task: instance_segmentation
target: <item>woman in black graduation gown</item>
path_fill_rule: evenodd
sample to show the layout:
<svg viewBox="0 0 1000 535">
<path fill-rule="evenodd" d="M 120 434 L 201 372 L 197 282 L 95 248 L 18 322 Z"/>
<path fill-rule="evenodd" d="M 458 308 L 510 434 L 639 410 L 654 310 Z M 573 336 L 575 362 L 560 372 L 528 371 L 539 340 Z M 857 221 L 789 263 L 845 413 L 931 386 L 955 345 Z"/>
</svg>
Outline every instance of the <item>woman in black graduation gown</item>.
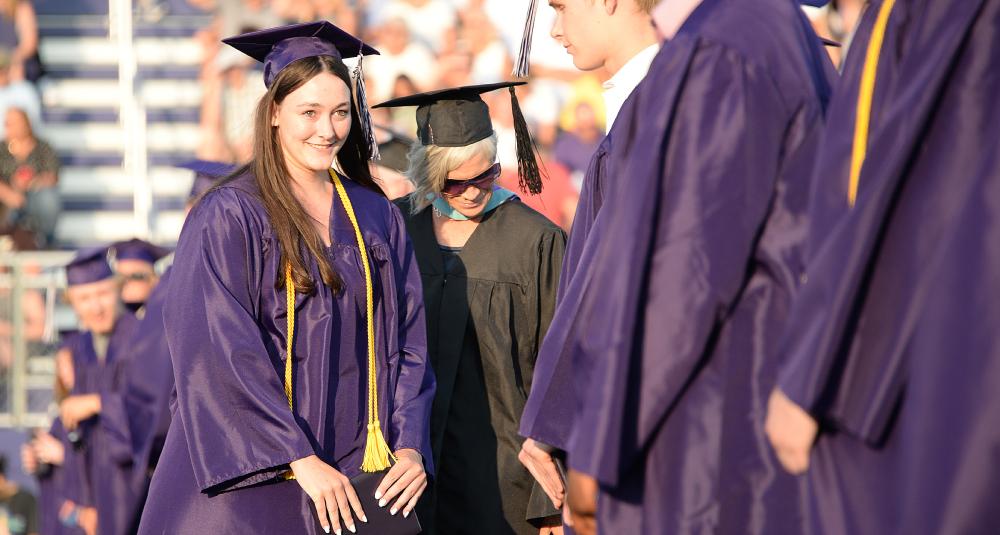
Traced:
<svg viewBox="0 0 1000 535">
<path fill-rule="evenodd" d="M 518 84 L 504 83 L 444 90 L 396 99 L 380 106 L 417 106 L 418 141 L 412 146 L 407 174 L 417 191 L 397 202 L 403 212 L 421 272 L 427 318 L 429 355 L 439 383 L 431 418 L 432 451 L 439 474 L 417 508 L 427 534 L 462 533 L 537 535 L 559 525 L 559 513 L 517 459 L 522 439 L 517 435 L 519 420 L 530 386 L 537 351 L 552 316 L 566 236 L 558 226 L 520 202 L 515 194 L 494 185 L 501 172 L 496 160 L 497 140 L 481 93 Z M 539 192 L 542 184 L 523 122 L 518 135 L 522 189 Z"/>
</svg>

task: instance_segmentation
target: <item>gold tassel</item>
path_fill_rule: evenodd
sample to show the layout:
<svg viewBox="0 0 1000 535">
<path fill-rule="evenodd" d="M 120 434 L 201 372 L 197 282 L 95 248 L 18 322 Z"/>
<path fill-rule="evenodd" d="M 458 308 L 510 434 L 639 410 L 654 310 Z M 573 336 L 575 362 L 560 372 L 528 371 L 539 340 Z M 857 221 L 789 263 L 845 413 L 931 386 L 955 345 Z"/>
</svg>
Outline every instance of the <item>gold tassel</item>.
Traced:
<svg viewBox="0 0 1000 535">
<path fill-rule="evenodd" d="M 362 472 L 378 472 L 391 467 L 390 458 L 394 461 L 396 460 L 387 443 L 381 430 L 379 420 L 377 419 L 372 423 L 368 423 L 368 433 L 363 461 L 361 468 Z"/>
<path fill-rule="evenodd" d="M 391 466 L 389 459 L 396 460 L 389 447 L 380 426 L 378 415 L 378 401 L 374 327 L 373 283 L 367 250 L 352 204 L 337 173 L 331 170 L 330 174 L 336 190 L 354 229 L 365 277 L 366 293 L 366 312 L 368 360 L 368 431 L 363 462 L 361 469 L 365 472 L 376 472 L 384 470 Z"/>
<path fill-rule="evenodd" d="M 292 358 L 295 315 L 295 286 L 290 262 L 286 262 L 285 273 L 286 297 L 286 324 L 287 328 L 286 341 L 286 358 L 284 387 L 290 410 L 293 409 L 293 362 Z"/>
<path fill-rule="evenodd" d="M 382 431 L 378 415 L 378 400 L 374 332 L 373 282 L 365 244 L 352 204 L 338 175 L 331 170 L 330 174 L 342 203 L 354 229 L 364 271 L 366 288 L 366 317 L 368 358 L 367 403 L 368 420 L 366 444 L 361 470 L 365 472 L 377 472 L 387 469 L 396 458 L 390 449 Z M 293 409 L 292 368 L 292 356 L 295 312 L 294 305 L 295 288 L 291 264 L 286 262 L 285 273 L 287 316 L 287 338 L 285 376 L 284 386 L 290 409 Z M 294 475 L 289 471 L 283 474 L 284 479 L 294 479 Z"/>
</svg>

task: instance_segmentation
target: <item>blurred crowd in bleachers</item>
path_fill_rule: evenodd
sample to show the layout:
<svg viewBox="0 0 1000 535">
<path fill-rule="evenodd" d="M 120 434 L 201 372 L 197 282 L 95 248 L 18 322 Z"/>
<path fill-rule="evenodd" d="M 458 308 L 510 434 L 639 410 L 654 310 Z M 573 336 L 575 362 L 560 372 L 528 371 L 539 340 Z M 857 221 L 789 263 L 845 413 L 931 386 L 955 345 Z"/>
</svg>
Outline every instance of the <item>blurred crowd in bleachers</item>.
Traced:
<svg viewBox="0 0 1000 535">
<path fill-rule="evenodd" d="M 202 71 L 206 96 L 201 111 L 202 142 L 199 157 L 211 160 L 242 162 L 250 155 L 249 120 L 255 101 L 264 91 L 258 63 L 219 43 L 220 37 L 285 23 L 326 19 L 362 37 L 382 54 L 365 60 L 364 71 L 370 103 L 376 103 L 417 92 L 462 85 L 487 83 L 509 79 L 526 14 L 526 3 L 503 0 L 315 0 L 311 1 L 219 0 L 200 4 L 215 13 L 215 22 L 198 36 L 205 50 Z M 527 200 L 558 223 L 568 228 L 575 208 L 576 191 L 587 161 L 603 135 L 601 84 L 607 73 L 580 74 L 565 51 L 543 31 L 538 31 L 534 40 L 532 82 L 519 90 L 519 99 L 549 174 L 549 191 L 540 199 Z M 506 182 L 515 183 L 516 158 L 509 98 L 500 91 L 488 99 L 500 140 L 500 162 L 507 171 Z M 394 136 L 405 141 L 415 135 L 414 109 L 375 110 L 373 114 L 384 142 Z M 398 172 L 406 160 L 391 156 L 384 163 L 382 177 L 391 196 L 409 191 Z M 539 12 L 539 29 L 551 25 L 551 10 L 546 7 Z"/>
<path fill-rule="evenodd" d="M 382 53 L 365 61 L 364 71 L 371 104 L 419 91 L 509 79 L 529 3 L 506 0 L 186 0 L 189 5 L 212 17 L 209 26 L 191 36 L 203 51 L 200 72 L 202 102 L 199 115 L 200 137 L 196 157 L 241 164 L 250 154 L 249 123 L 254 104 L 264 90 L 258 63 L 219 43 L 222 37 L 286 23 L 326 19 L 365 39 Z M 39 32 L 35 13 L 30 0 L 0 0 L 0 138 L 0 232 L 7 236 L 0 246 L 19 250 L 57 247 L 55 229 L 61 206 L 57 186 L 60 164 L 41 127 L 42 107 L 36 83 L 45 72 L 39 53 Z M 543 3 L 539 9 L 533 45 L 531 83 L 519 90 L 520 101 L 549 176 L 549 191 L 540 199 L 527 200 L 566 229 L 570 226 L 579 184 L 590 156 L 603 137 L 604 109 L 601 93 L 607 72 L 580 73 L 560 45 L 548 36 L 554 12 Z M 809 11 L 821 36 L 845 43 L 865 0 L 835 0 L 825 8 Z M 499 91 L 488 99 L 500 139 L 500 161 L 506 171 L 505 183 L 516 183 L 513 133 L 506 95 Z M 414 131 L 414 109 L 375 110 L 382 142 L 404 145 Z M 390 151 L 380 172 L 390 195 L 397 196 L 410 190 L 399 172 L 405 165 L 405 150 Z M 170 14 L 160 1 L 137 2 L 137 9 Z M 830 50 L 836 61 L 841 52 Z"/>
</svg>

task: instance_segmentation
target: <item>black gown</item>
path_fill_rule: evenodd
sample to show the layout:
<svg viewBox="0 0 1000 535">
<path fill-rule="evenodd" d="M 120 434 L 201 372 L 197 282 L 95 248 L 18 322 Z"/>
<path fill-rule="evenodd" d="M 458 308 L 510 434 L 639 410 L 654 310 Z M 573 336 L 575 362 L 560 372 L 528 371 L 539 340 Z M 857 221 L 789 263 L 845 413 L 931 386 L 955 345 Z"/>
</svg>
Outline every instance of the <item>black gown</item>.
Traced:
<svg viewBox="0 0 1000 535">
<path fill-rule="evenodd" d="M 412 239 L 422 279 L 427 320 L 429 356 L 439 384 L 432 410 L 431 429 L 432 449 L 439 472 L 417 508 L 426 533 L 449 535 L 460 533 L 493 534 L 537 534 L 540 521 L 559 514 L 517 458 L 522 440 L 518 433 L 520 418 L 530 387 L 538 348 L 551 321 L 566 237 L 559 227 L 519 201 L 510 201 L 489 212 L 460 251 L 440 247 L 434 234 L 431 207 L 411 215 L 408 198 L 397 201 L 405 217 L 407 229 Z"/>
</svg>

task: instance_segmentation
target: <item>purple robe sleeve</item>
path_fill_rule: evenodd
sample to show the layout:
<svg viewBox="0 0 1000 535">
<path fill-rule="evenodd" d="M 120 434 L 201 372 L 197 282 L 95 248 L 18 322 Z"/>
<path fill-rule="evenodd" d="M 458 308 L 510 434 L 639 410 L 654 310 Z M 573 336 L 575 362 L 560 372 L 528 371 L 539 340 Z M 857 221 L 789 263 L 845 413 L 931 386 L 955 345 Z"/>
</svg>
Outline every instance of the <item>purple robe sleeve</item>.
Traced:
<svg viewBox="0 0 1000 535">
<path fill-rule="evenodd" d="M 284 394 L 283 385 L 263 341 L 258 316 L 270 312 L 259 308 L 261 285 L 274 283 L 262 280 L 262 225 L 245 199 L 231 188 L 223 188 L 204 198 L 190 214 L 180 238 L 172 270 L 171 297 L 164 306 L 164 325 L 173 365 L 177 396 L 177 417 L 185 435 L 198 488 L 206 492 L 227 491 L 274 478 L 287 469 L 287 463 L 315 453 L 305 433 L 297 423 Z"/>
<path fill-rule="evenodd" d="M 156 443 L 165 436 L 165 426 L 169 421 L 168 401 L 173 387 L 173 378 L 169 352 L 165 342 L 162 309 L 169 293 L 170 270 L 167 270 L 145 306 L 145 313 L 127 347 L 128 356 L 117 363 L 122 367 L 121 387 L 118 392 L 101 392 L 102 412 L 100 422 L 108 441 L 111 458 L 120 465 L 131 463 L 143 470 L 149 465 Z"/>
<path fill-rule="evenodd" d="M 391 416 L 392 436 L 391 449 L 395 451 L 408 448 L 417 450 L 423 457 L 427 472 L 433 472 L 433 457 L 431 453 L 429 430 L 430 412 L 435 390 L 435 380 L 427 355 L 427 345 L 422 286 L 419 269 L 410 239 L 406 233 L 402 216 L 396 207 L 392 205 L 391 242 L 395 266 L 398 310 L 399 371 L 393 394 L 394 410 Z"/>
<path fill-rule="evenodd" d="M 772 148 L 781 145 L 791 110 L 785 110 L 772 78 L 726 47 L 696 42 L 682 35 L 654 62 L 635 107 L 643 129 L 622 168 L 629 187 L 617 188 L 603 210 L 616 216 L 603 219 L 603 235 L 593 261 L 594 278 L 584 297 L 581 333 L 574 354 L 581 394 L 568 456 L 570 466 L 612 486 L 636 460 L 711 351 L 714 337 L 742 290 L 755 243 L 765 221 L 778 173 L 779 156 Z"/>
<path fill-rule="evenodd" d="M 101 401 L 101 413 L 98 421 L 106 438 L 103 445 L 108 449 L 105 453 L 109 459 L 122 466 L 131 464 L 133 459 L 133 435 L 129 427 L 131 413 L 125 402 L 124 393 L 121 388 L 104 388 L 99 394 Z M 128 358 L 111 363 L 116 369 L 114 373 L 120 377 L 125 375 L 129 366 Z M 115 381 L 116 385 L 121 381 Z"/>
</svg>

